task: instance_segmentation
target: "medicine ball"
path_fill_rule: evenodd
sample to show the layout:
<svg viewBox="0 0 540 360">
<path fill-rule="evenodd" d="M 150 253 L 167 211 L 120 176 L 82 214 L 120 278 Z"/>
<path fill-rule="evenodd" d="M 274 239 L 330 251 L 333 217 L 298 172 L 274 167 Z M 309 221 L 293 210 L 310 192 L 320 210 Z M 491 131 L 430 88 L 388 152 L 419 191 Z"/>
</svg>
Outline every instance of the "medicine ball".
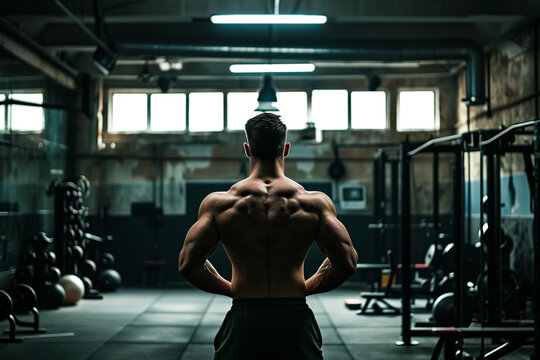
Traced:
<svg viewBox="0 0 540 360">
<path fill-rule="evenodd" d="M 93 287 L 93 285 L 92 280 L 88 277 L 82 277 L 81 279 L 83 282 L 85 290 L 85 294 L 88 294 Z"/>
<path fill-rule="evenodd" d="M 61 276 L 61 270 L 56 267 L 49 267 L 47 270 L 47 280 L 51 282 L 52 283 L 57 283 L 59 280 Z"/>
<path fill-rule="evenodd" d="M 65 275 L 60 278 L 58 283 L 64 288 L 65 294 L 64 305 L 75 305 L 84 295 L 84 284 L 80 278 L 74 275 Z"/>
<path fill-rule="evenodd" d="M 50 251 L 46 253 L 46 259 L 47 265 L 51 266 L 55 265 L 56 261 L 56 254 L 54 252 Z"/>
<path fill-rule="evenodd" d="M 84 261 L 84 262 L 82 265 L 82 271 L 83 275 L 88 277 L 92 277 L 96 274 L 97 268 L 97 267 L 94 261 L 88 259 Z"/>
<path fill-rule="evenodd" d="M 116 290 L 121 284 L 121 276 L 116 270 L 112 269 L 108 269 L 103 271 L 98 275 L 97 282 L 97 286 L 99 291 L 106 292 L 111 292 Z"/>
<path fill-rule="evenodd" d="M 84 251 L 81 246 L 77 245 L 75 245 L 68 248 L 68 254 L 71 255 L 72 259 L 78 262 L 78 261 L 82 259 L 84 255 Z"/>
<path fill-rule="evenodd" d="M 39 304 L 45 308 L 51 309 L 55 309 L 64 303 L 65 297 L 65 292 L 63 287 L 57 283 L 55 284 L 48 284 L 46 285 L 38 291 L 38 300 Z"/>
<path fill-rule="evenodd" d="M 113 255 L 110 253 L 105 252 L 101 257 L 101 265 L 104 269 L 108 269 L 112 267 L 115 263 L 115 259 Z"/>
</svg>

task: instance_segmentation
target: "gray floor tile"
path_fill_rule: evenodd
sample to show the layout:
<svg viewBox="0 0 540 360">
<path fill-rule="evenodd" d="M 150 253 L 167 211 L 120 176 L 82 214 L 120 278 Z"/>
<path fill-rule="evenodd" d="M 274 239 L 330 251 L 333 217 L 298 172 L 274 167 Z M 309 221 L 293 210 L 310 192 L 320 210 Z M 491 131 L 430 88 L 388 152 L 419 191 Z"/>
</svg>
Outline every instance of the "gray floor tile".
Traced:
<svg viewBox="0 0 540 360">
<path fill-rule="evenodd" d="M 325 360 L 353 360 L 353 359 L 350 355 L 348 349 L 343 345 L 325 345 L 327 346 L 323 346 L 322 350 L 323 352 L 323 356 Z"/>
<path fill-rule="evenodd" d="M 231 305 L 231 300 L 221 296 L 208 295 L 192 288 L 174 289 L 122 289 L 115 293 L 107 294 L 102 301 L 83 300 L 76 306 L 41 312 L 41 324 L 48 329 L 47 335 L 55 335 L 73 332 L 73 336 L 57 338 L 53 337 L 28 339 L 22 344 L 0 344 L 0 358 L 5 359 L 86 359 L 92 354 L 93 359 L 118 359 L 175 358 L 203 360 L 213 358 L 213 339 Z M 401 316 L 358 316 L 344 306 L 343 299 L 359 294 L 354 288 L 342 287 L 332 292 L 308 297 L 307 301 L 314 312 L 323 336 L 323 349 L 326 360 L 357 359 L 426 359 L 430 357 L 437 338 L 418 338 L 422 343 L 415 347 L 396 347 L 393 342 L 400 339 Z M 523 347 L 504 358 L 512 360 L 528 360 L 532 351 L 531 347 Z M 465 346 L 474 355 L 478 355 L 478 339 L 467 340 Z M 430 315 L 416 313 L 413 320 L 424 320 Z"/>
<path fill-rule="evenodd" d="M 379 345 L 366 344 L 360 345 L 346 345 L 355 360 L 401 360 L 405 359 L 410 360 L 423 360 L 430 359 L 433 350 L 432 346 L 424 345 L 409 347 L 401 347 L 397 346 L 393 342 L 383 346 Z"/>
<path fill-rule="evenodd" d="M 169 302 L 159 301 L 148 308 L 145 312 L 156 312 L 161 313 L 165 312 L 174 313 L 192 313 L 194 312 L 199 313 L 203 313 L 206 309 L 208 305 L 209 301 L 205 302 Z"/>
<path fill-rule="evenodd" d="M 150 343 L 188 343 L 194 331 L 195 327 L 193 326 L 128 326 L 110 340 L 114 342 Z"/>
<path fill-rule="evenodd" d="M 347 312 L 344 311 L 340 312 L 329 312 L 328 315 L 332 323 L 336 327 L 370 327 L 368 328 L 377 327 L 393 327 L 400 326 L 401 322 L 401 317 L 398 315 L 387 315 L 383 316 L 367 315 L 358 315 L 355 311 L 347 310 Z"/>
<path fill-rule="evenodd" d="M 215 337 L 220 327 L 221 326 L 200 326 L 196 331 L 192 339 L 192 343 L 203 344 L 213 344 L 214 340 Z"/>
<path fill-rule="evenodd" d="M 380 328 L 370 327 L 344 328 L 338 328 L 338 331 L 345 344 L 379 344 L 383 345 L 388 344 L 394 344 L 394 342 L 400 339 L 400 328 L 396 326 L 397 327 L 384 327 Z"/>
<path fill-rule="evenodd" d="M 165 313 L 144 313 L 131 323 L 131 325 L 161 325 L 184 326 L 194 326 L 198 325 L 202 318 L 202 314 L 198 313 L 193 314 Z"/>
<path fill-rule="evenodd" d="M 181 358 L 181 360 L 212 360 L 214 357 L 214 349 L 213 345 L 189 344 Z"/>
<path fill-rule="evenodd" d="M 115 343 L 107 343 L 90 356 L 89 359 L 94 360 L 105 360 L 128 359 L 149 359 L 172 360 L 178 360 L 187 345 L 185 344 L 137 344 Z"/>
<path fill-rule="evenodd" d="M 6 360 L 11 359 L 19 359 L 23 360 L 30 359 L 48 360 L 69 359 L 85 359 L 102 346 L 102 342 L 82 342 L 68 341 L 46 342 L 38 342 L 29 340 L 23 341 L 25 342 L 14 344 L 10 344 L 1 349 L 1 358 Z"/>
<path fill-rule="evenodd" d="M 229 309 L 230 311 L 231 305 L 232 305 L 230 301 L 228 302 L 219 301 L 215 301 L 210 304 L 210 305 L 207 311 L 207 312 L 212 313 L 220 313 L 225 314 Z"/>
<path fill-rule="evenodd" d="M 321 327 L 327 327 L 332 326 L 332 325 L 329 318 L 327 314 L 323 313 L 314 313 L 316 320 L 320 328 Z"/>
<path fill-rule="evenodd" d="M 338 334 L 335 328 L 331 327 L 320 327 L 321 333 L 322 335 L 323 345 L 343 345 L 343 343 Z"/>
<path fill-rule="evenodd" d="M 203 317 L 201 323 L 201 325 L 207 326 L 210 325 L 220 325 L 222 324 L 225 317 L 225 313 L 213 313 L 207 312 Z"/>
<path fill-rule="evenodd" d="M 311 309 L 315 314 L 324 313 L 325 311 L 320 301 L 318 296 L 310 296 L 312 297 L 307 297 L 306 302 Z"/>
</svg>

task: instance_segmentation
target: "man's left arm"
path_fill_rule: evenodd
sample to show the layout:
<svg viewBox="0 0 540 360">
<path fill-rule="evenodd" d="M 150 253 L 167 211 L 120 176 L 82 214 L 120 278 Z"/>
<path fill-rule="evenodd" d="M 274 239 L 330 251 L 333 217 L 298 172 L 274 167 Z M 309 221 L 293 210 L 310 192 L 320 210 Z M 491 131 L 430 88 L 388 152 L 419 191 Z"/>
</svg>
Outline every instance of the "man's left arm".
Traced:
<svg viewBox="0 0 540 360">
<path fill-rule="evenodd" d="M 188 232 L 182 249 L 179 256 L 179 272 L 190 282 L 195 286 L 204 291 L 231 297 L 231 284 L 219 274 L 208 260 L 208 258 L 215 250 L 218 245 L 219 237 L 213 214 L 213 204 L 212 195 L 209 195 L 201 204 L 199 212 L 199 219 L 191 228 Z"/>
</svg>

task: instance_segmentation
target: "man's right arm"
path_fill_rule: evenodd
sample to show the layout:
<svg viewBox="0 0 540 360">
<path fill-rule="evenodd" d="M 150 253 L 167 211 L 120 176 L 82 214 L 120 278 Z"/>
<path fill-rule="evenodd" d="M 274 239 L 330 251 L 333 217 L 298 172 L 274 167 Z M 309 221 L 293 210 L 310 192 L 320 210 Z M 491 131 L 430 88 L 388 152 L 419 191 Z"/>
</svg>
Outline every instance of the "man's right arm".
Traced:
<svg viewBox="0 0 540 360">
<path fill-rule="evenodd" d="M 321 195 L 321 215 L 316 242 L 320 249 L 327 257 L 315 274 L 306 281 L 306 295 L 310 295 L 330 291 L 336 288 L 355 272 L 358 258 L 349 235 L 343 224 L 337 219 L 335 208 L 331 200 L 325 195 Z"/>
</svg>

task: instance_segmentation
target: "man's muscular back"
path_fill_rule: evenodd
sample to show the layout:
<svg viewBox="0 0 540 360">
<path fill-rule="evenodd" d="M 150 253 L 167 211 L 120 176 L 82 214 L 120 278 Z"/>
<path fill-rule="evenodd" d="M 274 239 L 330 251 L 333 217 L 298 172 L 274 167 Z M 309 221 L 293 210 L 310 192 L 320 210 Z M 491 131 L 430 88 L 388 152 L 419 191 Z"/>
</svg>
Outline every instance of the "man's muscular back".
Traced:
<svg viewBox="0 0 540 360">
<path fill-rule="evenodd" d="M 204 199 L 199 210 L 199 219 L 188 232 L 179 256 L 179 271 L 191 282 L 204 291 L 239 298 L 258 298 L 301 297 L 334 289 L 338 286 L 356 270 L 357 255 L 345 227 L 338 221 L 333 203 L 326 195 L 316 192 L 307 192 L 298 184 L 284 176 L 269 178 L 258 178 L 253 176 L 234 185 L 228 192 L 211 194 Z M 231 283 L 222 277 L 207 259 L 218 246 L 220 240 L 223 244 L 232 264 L 233 274 Z M 303 264 L 313 240 L 327 257 L 314 275 L 304 281 Z"/>
<path fill-rule="evenodd" d="M 300 185 L 285 177 L 266 181 L 249 178 L 234 185 L 228 192 L 211 194 L 208 199 L 222 243 L 231 261 L 233 270 L 231 285 L 231 295 L 235 298 L 279 297 L 305 297 L 305 289 L 303 265 L 309 249 L 316 236 L 320 218 L 325 209 L 326 195 L 319 193 L 308 193 Z"/>
</svg>

